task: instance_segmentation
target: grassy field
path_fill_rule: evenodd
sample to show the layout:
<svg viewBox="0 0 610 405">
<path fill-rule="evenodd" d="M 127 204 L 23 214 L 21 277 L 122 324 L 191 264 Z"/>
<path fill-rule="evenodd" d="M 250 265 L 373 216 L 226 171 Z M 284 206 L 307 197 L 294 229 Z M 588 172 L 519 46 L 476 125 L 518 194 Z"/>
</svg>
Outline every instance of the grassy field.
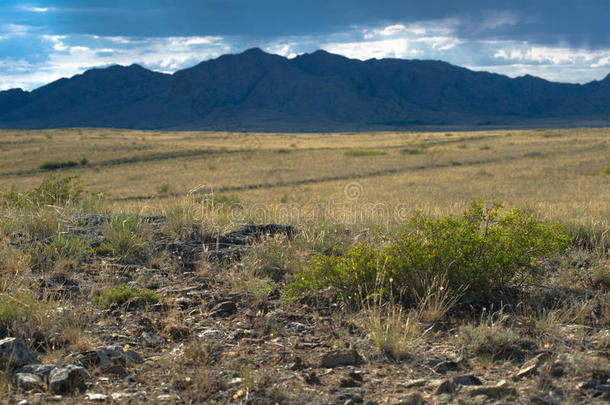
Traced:
<svg viewBox="0 0 610 405">
<path fill-rule="evenodd" d="M 41 131 L 0 131 L 0 188 L 16 187 L 21 190 L 36 185 L 49 171 L 41 167 L 72 161 L 77 166 L 60 169 L 61 175 L 79 175 L 89 189 L 101 192 L 111 201 L 115 211 L 158 211 L 177 203 L 190 192 L 234 195 L 246 208 L 255 204 L 266 204 L 269 214 L 281 216 L 282 206 L 307 210 L 321 202 L 344 204 L 384 203 L 389 207 L 413 210 L 420 209 L 433 213 L 452 213 L 463 209 L 468 200 L 476 198 L 496 199 L 506 204 L 530 209 L 549 219 L 586 223 L 597 222 L 607 225 L 610 218 L 610 177 L 603 172 L 610 163 L 610 129 L 590 129 L 433 133 L 285 134 L 244 134 L 181 132 L 177 133 L 92 129 L 72 129 Z M 361 187 L 358 198 L 346 198 L 345 189 L 352 182 Z M 86 158 L 85 166 L 78 163 Z"/>
<path fill-rule="evenodd" d="M 41 131 L 0 131 L 0 403 L 19 403 L 100 401 L 106 403 L 308 403 L 431 404 L 454 403 L 607 403 L 610 399 L 610 129 L 591 129 L 417 133 L 267 134 L 70 129 Z"/>
</svg>

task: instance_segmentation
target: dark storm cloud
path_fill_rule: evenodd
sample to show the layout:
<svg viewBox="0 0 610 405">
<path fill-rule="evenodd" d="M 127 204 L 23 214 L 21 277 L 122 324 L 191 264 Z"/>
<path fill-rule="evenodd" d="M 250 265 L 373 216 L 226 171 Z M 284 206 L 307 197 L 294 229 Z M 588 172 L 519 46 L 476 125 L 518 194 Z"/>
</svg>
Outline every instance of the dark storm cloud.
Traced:
<svg viewBox="0 0 610 405">
<path fill-rule="evenodd" d="M 511 1 L 453 0 L 434 1 L 326 0 L 293 1 L 264 0 L 46 0 L 30 1 L 2 0 L 0 8 L 0 89 L 16 86 L 32 88 L 49 80 L 78 73 L 87 68 L 115 63 L 140 63 L 155 70 L 172 71 L 227 52 L 238 52 L 253 46 L 259 46 L 268 51 L 288 56 L 321 48 L 355 58 L 386 57 L 440 59 L 471 68 L 489 70 L 514 76 L 529 73 L 555 80 L 582 82 L 605 76 L 610 68 L 610 30 L 606 21 L 610 15 L 610 0 L 515 0 Z"/>
</svg>

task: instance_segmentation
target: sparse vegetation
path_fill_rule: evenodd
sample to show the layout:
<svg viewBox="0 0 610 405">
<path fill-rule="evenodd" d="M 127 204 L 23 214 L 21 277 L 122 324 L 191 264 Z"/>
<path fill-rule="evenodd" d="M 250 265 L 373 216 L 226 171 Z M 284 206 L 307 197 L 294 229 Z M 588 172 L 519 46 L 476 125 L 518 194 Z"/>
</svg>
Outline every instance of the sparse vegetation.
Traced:
<svg viewBox="0 0 610 405">
<path fill-rule="evenodd" d="M 376 156 L 385 155 L 388 153 L 384 151 L 372 150 L 350 150 L 345 152 L 345 156 Z"/>
<path fill-rule="evenodd" d="M 159 302 L 159 297 L 152 291 L 148 289 L 133 289 L 125 285 L 121 285 L 116 287 L 108 289 L 102 291 L 100 295 L 94 298 L 94 303 L 101 308 L 109 308 L 113 306 L 122 306 L 126 304 L 145 305 L 155 304 L 155 303 Z"/>
<path fill-rule="evenodd" d="M 0 131 L 0 337 L 18 337 L 40 357 L 35 362 L 55 367 L 67 362 L 82 363 L 89 373 L 86 392 L 65 394 L 64 401 L 95 401 L 87 396 L 102 392 L 106 401 L 290 403 L 344 403 L 350 399 L 393 403 L 405 393 L 421 393 L 428 402 L 473 402 L 470 392 L 490 389 L 500 402 L 588 402 L 605 399 L 604 383 L 610 376 L 608 357 L 610 318 L 610 258 L 607 177 L 602 174 L 607 158 L 608 129 L 524 131 L 491 131 L 446 133 L 257 134 L 257 148 L 242 148 L 230 133 L 172 133 L 144 131 L 80 129 L 37 132 Z M 1 370 L 0 383 L 2 402 L 13 403 L 57 400 L 44 377 L 40 389 L 19 390 L 13 370 Z M 82 155 L 96 159 L 78 166 L 81 177 L 43 176 L 39 166 L 48 161 L 65 162 Z M 345 151 L 385 152 L 383 159 L 347 157 Z M 484 387 L 460 386 L 453 377 L 478 376 Z M 508 210 L 490 202 L 467 203 L 477 196 L 507 202 Z M 327 357 L 341 365 L 330 371 L 321 359 Z M 50 152 L 42 157 L 31 151 L 44 146 Z M 82 184 L 93 186 L 101 192 L 87 192 Z M 356 186 L 355 198 L 345 187 Z M 479 147 L 491 145 L 492 155 Z"/>
</svg>

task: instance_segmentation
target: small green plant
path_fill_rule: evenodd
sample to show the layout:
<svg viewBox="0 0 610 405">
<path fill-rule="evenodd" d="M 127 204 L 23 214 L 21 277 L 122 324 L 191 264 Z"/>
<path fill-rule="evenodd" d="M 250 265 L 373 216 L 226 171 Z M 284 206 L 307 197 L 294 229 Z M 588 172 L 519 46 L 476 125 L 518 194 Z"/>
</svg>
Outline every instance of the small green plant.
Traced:
<svg viewBox="0 0 610 405">
<path fill-rule="evenodd" d="M 483 145 L 478 148 L 481 150 L 489 150 L 492 148 L 488 145 Z"/>
<path fill-rule="evenodd" d="M 35 243 L 28 251 L 29 262 L 31 269 L 45 272 L 53 269 L 54 265 L 62 260 L 66 261 L 71 260 L 79 264 L 93 253 L 88 243 L 75 236 L 65 235 L 57 235 L 49 243 Z"/>
<path fill-rule="evenodd" d="M 166 181 L 159 186 L 158 191 L 159 194 L 168 194 L 171 192 L 171 188 L 169 184 Z"/>
<path fill-rule="evenodd" d="M 40 169 L 50 171 L 65 168 L 75 167 L 79 165 L 79 163 L 75 161 L 69 160 L 71 161 L 49 161 L 45 162 L 39 166 Z"/>
<path fill-rule="evenodd" d="M 211 209 L 228 209 L 239 206 L 241 204 L 239 198 L 233 195 L 228 195 L 211 193 L 207 194 L 203 197 L 203 202 L 205 206 Z"/>
<path fill-rule="evenodd" d="M 86 158 L 84 157 L 79 160 L 79 165 L 82 166 L 87 166 L 89 162 L 90 161 Z"/>
<path fill-rule="evenodd" d="M 344 153 L 345 156 L 352 156 L 356 157 L 363 156 L 374 156 L 385 155 L 388 153 L 384 151 L 370 150 L 350 150 L 345 152 Z"/>
<path fill-rule="evenodd" d="M 518 334 L 503 324 L 508 318 L 502 311 L 494 312 L 486 312 L 484 307 L 481 317 L 479 325 L 475 326 L 470 324 L 463 325 L 459 328 L 455 341 L 463 350 L 472 355 L 493 360 L 510 358 L 516 354 L 515 344 L 519 338 Z"/>
<path fill-rule="evenodd" d="M 0 206 L 21 208 L 38 207 L 45 205 L 63 205 L 80 202 L 82 198 L 83 188 L 78 176 L 69 176 L 61 178 L 54 175 L 49 175 L 44 178 L 40 185 L 22 194 L 14 189 L 7 192 L 0 192 Z"/>
<path fill-rule="evenodd" d="M 49 308 L 49 302 L 41 300 L 31 294 L 19 292 L 15 293 L 4 293 L 0 294 L 0 339 L 9 336 L 14 335 L 14 328 L 17 323 L 22 324 L 35 324 L 40 322 L 45 313 Z"/>
<path fill-rule="evenodd" d="M 141 263 L 145 261 L 148 256 L 148 244 L 144 236 L 143 226 L 141 218 L 137 215 L 125 214 L 121 214 L 111 219 L 106 225 L 104 229 L 104 235 L 105 239 L 101 246 L 101 248 L 110 253 L 124 263 Z"/>
<path fill-rule="evenodd" d="M 604 174 L 609 175 L 610 175 L 610 165 L 609 165 L 605 167 L 603 171 Z"/>
<path fill-rule="evenodd" d="M 152 291 L 148 289 L 132 289 L 124 284 L 110 289 L 103 290 L 100 295 L 94 298 L 93 302 L 101 308 L 106 309 L 116 305 L 117 306 L 124 306 L 122 305 L 133 303 L 137 305 L 147 305 L 154 304 L 159 302 L 159 297 Z"/>
<path fill-rule="evenodd" d="M 405 148 L 401 150 L 401 153 L 411 155 L 417 155 L 422 154 L 425 152 L 421 149 L 411 148 Z"/>
<path fill-rule="evenodd" d="M 502 212 L 502 205 L 496 204 L 486 209 L 481 201 L 473 202 L 471 208 L 458 217 L 431 218 L 422 214 L 414 216 L 403 230 L 387 244 L 379 246 L 370 241 L 361 243 L 353 247 L 343 255 L 319 255 L 312 260 L 308 269 L 296 275 L 295 280 L 290 287 L 291 293 L 325 290 L 330 287 L 342 300 L 358 305 L 359 297 L 377 291 L 387 298 L 395 292 L 401 295 L 404 303 L 416 303 L 417 294 L 424 295 L 428 281 L 438 277 L 446 277 L 447 288 L 452 295 L 464 291 L 457 303 L 481 305 L 498 298 L 512 286 L 526 283 L 538 277 L 544 269 L 541 260 L 565 250 L 569 240 L 558 225 L 540 222 L 532 215 L 522 210 L 514 209 Z"/>
</svg>

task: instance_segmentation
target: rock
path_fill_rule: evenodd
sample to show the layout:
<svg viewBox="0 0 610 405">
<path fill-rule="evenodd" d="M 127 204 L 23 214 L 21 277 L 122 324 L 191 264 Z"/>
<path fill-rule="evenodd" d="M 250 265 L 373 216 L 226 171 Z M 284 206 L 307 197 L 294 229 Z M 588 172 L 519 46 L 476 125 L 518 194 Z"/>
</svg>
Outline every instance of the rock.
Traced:
<svg viewBox="0 0 610 405">
<path fill-rule="evenodd" d="M 426 402 L 422 396 L 418 393 L 412 393 L 400 398 L 390 404 L 394 405 L 424 405 L 427 403 Z"/>
<path fill-rule="evenodd" d="M 49 387 L 52 392 L 56 394 L 62 394 L 73 393 L 76 389 L 83 391 L 86 387 L 85 383 L 90 377 L 89 372 L 84 367 L 68 364 L 64 365 L 58 366 L 52 370 L 49 376 Z"/>
<path fill-rule="evenodd" d="M 343 388 L 337 392 L 336 399 L 335 403 L 343 404 L 348 401 L 352 400 L 352 403 L 362 403 L 363 401 L 364 391 L 359 388 Z"/>
<path fill-rule="evenodd" d="M 465 386 L 478 385 L 482 385 L 482 384 L 481 380 L 477 377 L 473 375 L 457 375 L 452 378 L 453 383 L 459 385 Z"/>
<path fill-rule="evenodd" d="M 209 316 L 213 318 L 222 317 L 227 317 L 237 313 L 237 305 L 232 301 L 225 301 L 216 305 L 210 312 Z"/>
<path fill-rule="evenodd" d="M 122 375 L 126 375 L 125 368 L 134 363 L 141 363 L 142 359 L 135 351 L 123 346 L 110 346 L 106 347 L 100 347 L 90 351 L 73 354 L 67 357 L 67 361 L 80 365 L 86 368 L 97 367 L 102 373 Z"/>
<path fill-rule="evenodd" d="M 225 335 L 222 331 L 214 329 L 205 329 L 198 334 L 198 337 L 204 339 L 220 339 L 224 337 Z"/>
<path fill-rule="evenodd" d="M 38 376 L 34 374 L 28 373 L 15 373 L 15 382 L 17 386 L 21 389 L 25 391 L 44 391 L 44 384 L 42 379 Z"/>
<path fill-rule="evenodd" d="M 437 373 L 441 374 L 445 374 L 449 371 L 457 371 L 459 370 L 459 366 L 458 362 L 452 361 L 445 361 L 438 364 L 433 368 Z"/>
<path fill-rule="evenodd" d="M 28 364 L 35 363 L 37 360 L 37 354 L 28 348 L 22 339 L 13 337 L 11 337 L 0 340 L 0 369 L 3 370 L 18 368 Z"/>
<path fill-rule="evenodd" d="M 489 386 L 473 388 L 467 392 L 470 397 L 475 397 L 480 395 L 484 395 L 490 398 L 497 399 L 501 399 L 507 396 L 516 395 L 517 391 L 514 387 L 507 385 L 505 381 L 501 381 L 501 382 L 494 386 Z"/>
<path fill-rule="evenodd" d="M 103 402 L 107 401 L 108 397 L 108 395 L 100 393 L 89 393 L 85 395 L 85 399 L 96 402 Z"/>
<path fill-rule="evenodd" d="M 544 352 L 539 354 L 533 358 L 527 361 L 517 373 L 513 376 L 513 380 L 517 380 L 534 375 L 538 373 L 538 369 L 547 361 L 550 356 L 549 353 Z"/>
<path fill-rule="evenodd" d="M 44 380 L 44 379 L 48 379 L 50 373 L 55 367 L 54 365 L 46 364 L 30 364 L 20 368 L 15 371 L 17 373 L 29 374 L 33 374 Z"/>
<path fill-rule="evenodd" d="M 449 380 L 445 380 L 438 386 L 435 392 L 437 395 L 444 394 L 450 394 L 455 393 L 457 388 L 456 384 Z"/>
<path fill-rule="evenodd" d="M 319 378 L 316 374 L 315 372 L 311 372 L 304 377 L 305 382 L 310 385 L 321 385 L 321 382 Z"/>
<path fill-rule="evenodd" d="M 142 342 L 143 346 L 150 347 L 157 347 L 161 346 L 165 344 L 165 339 L 159 335 L 154 333 L 148 332 L 143 332 L 140 337 Z"/>
<path fill-rule="evenodd" d="M 358 354 L 356 350 L 352 349 L 347 349 L 343 350 L 341 349 L 339 350 L 333 350 L 323 355 L 321 359 L 321 367 L 330 368 L 346 366 L 350 365 L 355 366 L 360 364 L 363 362 L 363 358 Z"/>
<path fill-rule="evenodd" d="M 427 385 L 427 380 L 422 378 L 423 379 L 418 379 L 406 380 L 400 384 L 403 387 L 408 388 L 421 387 Z"/>
<path fill-rule="evenodd" d="M 184 310 L 192 307 L 196 304 L 195 303 L 192 299 L 185 297 L 181 297 L 175 300 L 176 304 L 179 308 Z"/>
<path fill-rule="evenodd" d="M 344 377 L 343 379 L 342 377 L 339 383 L 339 387 L 357 387 L 361 386 L 361 382 L 357 381 L 354 379 L 350 377 Z"/>
<path fill-rule="evenodd" d="M 295 356 L 294 361 L 289 367 L 289 369 L 294 371 L 302 369 L 305 367 L 302 360 L 299 356 Z"/>
</svg>

